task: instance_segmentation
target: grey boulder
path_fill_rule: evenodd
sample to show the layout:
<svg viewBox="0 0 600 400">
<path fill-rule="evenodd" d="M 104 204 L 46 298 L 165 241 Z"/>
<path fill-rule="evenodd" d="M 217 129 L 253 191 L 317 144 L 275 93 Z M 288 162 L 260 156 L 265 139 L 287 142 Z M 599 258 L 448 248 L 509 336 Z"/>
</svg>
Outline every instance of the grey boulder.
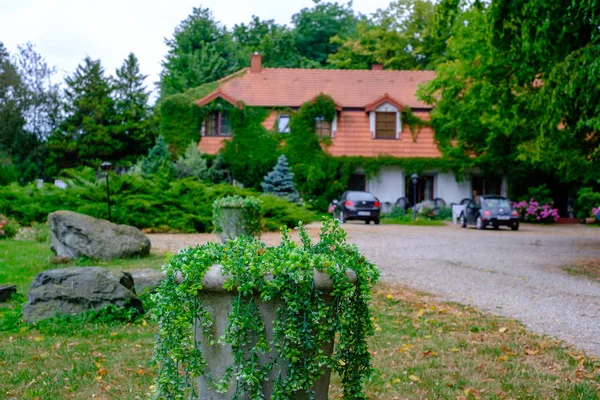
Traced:
<svg viewBox="0 0 600 400">
<path fill-rule="evenodd" d="M 163 272 L 149 268 L 144 269 L 132 270 L 127 272 L 132 276 L 135 288 L 135 290 L 138 295 L 143 293 L 148 290 L 152 294 L 165 278 L 165 276 Z"/>
<path fill-rule="evenodd" d="M 58 211 L 48 215 L 48 223 L 51 233 L 51 249 L 59 257 L 79 258 L 83 256 L 100 259 L 124 258 L 149 255 L 151 244 L 149 239 L 137 228 L 125 225 L 117 225 L 105 220 L 98 219 L 71 211 Z"/>
<path fill-rule="evenodd" d="M 142 305 L 135 293 L 133 280 L 130 274 L 123 272 L 115 272 L 99 267 L 72 267 L 70 268 L 58 269 L 43 271 L 36 276 L 30 288 L 27 301 L 23 308 L 23 319 L 28 322 L 33 322 L 52 317 L 57 313 L 62 314 L 76 314 L 93 309 L 97 310 L 110 305 L 121 307 L 130 307 L 142 312 Z"/>
</svg>

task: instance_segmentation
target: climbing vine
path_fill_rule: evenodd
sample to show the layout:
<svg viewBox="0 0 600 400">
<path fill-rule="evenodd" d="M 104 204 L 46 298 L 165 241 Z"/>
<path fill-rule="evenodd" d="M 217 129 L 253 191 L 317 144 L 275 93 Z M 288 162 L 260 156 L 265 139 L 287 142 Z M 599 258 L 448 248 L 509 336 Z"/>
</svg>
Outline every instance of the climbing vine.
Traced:
<svg viewBox="0 0 600 400">
<path fill-rule="evenodd" d="M 278 247 L 267 247 L 259 241 L 246 236 L 222 244 L 210 243 L 193 248 L 183 249 L 162 267 L 167 277 L 154 295 L 156 305 L 155 316 L 160 326 L 154 361 L 159 366 L 155 394 L 157 398 L 178 399 L 198 397 L 194 387 L 197 377 L 204 376 L 220 393 L 226 393 L 232 380 L 236 382 L 234 398 L 245 395 L 251 398 L 263 398 L 260 388 L 271 368 L 287 370 L 274 383 L 273 400 L 287 400 L 299 395 L 310 400 L 314 397 L 313 387 L 327 365 L 342 376 L 344 399 L 365 399 L 364 384 L 372 372 L 366 339 L 374 333 L 369 308 L 372 287 L 379 278 L 379 270 L 361 255 L 355 246 L 347 243 L 345 233 L 336 221 L 326 219 L 321 230 L 319 243 L 313 244 L 303 226 L 299 226 L 301 245 L 295 244 L 286 229 L 282 227 L 282 241 Z M 236 293 L 228 318 L 229 322 L 224 337 L 212 338 L 210 329 L 216 316 L 210 314 L 197 295 L 202 288 L 204 275 L 213 264 L 221 265 L 222 275 L 231 277 L 225 281 L 224 290 Z M 207 376 L 206 361 L 196 341 L 195 325 L 211 338 L 212 346 L 218 341 L 232 346 L 233 362 L 222 377 Z M 273 325 L 275 339 L 267 341 L 256 302 L 281 299 Z M 333 287 L 330 300 L 316 287 L 313 276 L 315 270 L 329 274 Z M 278 357 L 268 365 L 259 363 L 259 355 L 276 350 Z M 327 355 L 321 349 L 333 337 L 337 338 L 332 355 Z M 348 270 L 354 271 L 356 282 L 349 278 Z"/>
</svg>

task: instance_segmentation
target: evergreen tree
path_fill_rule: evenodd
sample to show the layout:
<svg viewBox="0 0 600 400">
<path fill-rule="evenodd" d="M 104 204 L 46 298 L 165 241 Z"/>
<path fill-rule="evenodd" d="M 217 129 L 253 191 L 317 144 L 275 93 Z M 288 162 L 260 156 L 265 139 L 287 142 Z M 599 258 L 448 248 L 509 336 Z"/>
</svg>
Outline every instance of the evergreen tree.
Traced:
<svg viewBox="0 0 600 400">
<path fill-rule="evenodd" d="M 285 155 L 281 155 L 278 159 L 277 163 L 272 171 L 266 176 L 261 184 L 263 191 L 280 197 L 286 197 L 289 201 L 298 202 L 300 198 L 293 181 L 294 174 L 292 173 Z"/>
<path fill-rule="evenodd" d="M 24 111 L 20 99 L 20 95 L 23 89 L 22 81 L 17 69 L 11 61 L 9 53 L 5 48 L 2 42 L 0 42 L 0 160 L 0 171 L 4 176 L 1 182 L 8 183 L 16 178 L 16 168 L 14 163 L 27 148 L 27 136 L 24 127 L 26 122 L 24 116 Z"/>
<path fill-rule="evenodd" d="M 208 8 L 194 8 L 192 13 L 176 28 L 172 39 L 164 40 L 169 49 L 162 64 L 163 68 L 160 77 L 160 92 L 161 98 L 173 94 L 180 93 L 190 88 L 198 86 L 204 83 L 215 81 L 241 68 L 235 61 L 231 36 L 221 24 L 214 20 L 212 13 Z"/>
<path fill-rule="evenodd" d="M 230 172 L 227 168 L 224 158 L 221 154 L 218 154 L 211 167 L 209 171 L 210 177 L 213 183 L 221 183 L 225 182 L 227 183 L 231 183 L 231 179 Z"/>
<path fill-rule="evenodd" d="M 193 177 L 202 180 L 209 178 L 209 172 L 206 161 L 202 156 L 198 149 L 198 144 L 192 141 L 186 150 L 183 156 L 179 156 L 176 165 L 177 171 L 180 177 L 185 176 Z"/>
<path fill-rule="evenodd" d="M 51 135 L 48 142 L 49 148 L 48 166 L 52 174 L 61 169 L 83 165 L 97 166 L 101 160 L 117 161 L 123 150 L 124 145 L 114 133 L 116 119 L 115 114 L 115 103 L 112 96 L 113 90 L 110 78 L 105 77 L 103 68 L 100 61 L 86 57 L 83 63 L 78 66 L 74 74 L 66 78 L 66 84 L 64 110 L 66 118 Z"/>
<path fill-rule="evenodd" d="M 130 53 L 121 67 L 117 69 L 114 85 L 114 96 L 116 103 L 116 120 L 115 133 L 122 144 L 122 154 L 120 155 L 122 160 L 134 160 L 140 155 L 146 154 L 151 145 L 156 134 L 156 126 L 151 108 L 148 104 L 149 95 L 144 84 L 146 75 L 141 74 L 138 60 L 134 54 Z"/>
<path fill-rule="evenodd" d="M 155 145 L 149 151 L 148 156 L 139 160 L 135 170 L 138 172 L 149 175 L 158 173 L 162 173 L 168 175 L 174 175 L 174 168 L 168 146 L 162 135 L 157 137 Z"/>
</svg>

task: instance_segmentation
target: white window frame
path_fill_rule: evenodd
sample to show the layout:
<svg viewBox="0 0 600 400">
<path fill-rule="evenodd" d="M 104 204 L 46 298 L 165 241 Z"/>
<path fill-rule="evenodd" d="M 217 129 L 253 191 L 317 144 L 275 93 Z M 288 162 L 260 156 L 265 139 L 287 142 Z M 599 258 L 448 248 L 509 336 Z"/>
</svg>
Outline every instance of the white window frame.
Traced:
<svg viewBox="0 0 600 400">
<path fill-rule="evenodd" d="M 402 128 L 401 113 L 396 107 L 391 104 L 386 102 L 378 107 L 374 110 L 369 113 L 370 130 L 372 135 L 372 139 L 376 139 L 376 112 L 396 112 L 396 140 L 401 139 Z"/>
<path fill-rule="evenodd" d="M 279 114 L 277 120 L 277 132 L 286 134 L 290 133 L 290 128 L 291 116 L 288 114 Z M 284 130 L 281 130 L 281 123 L 282 117 L 286 117 L 288 121 L 287 124 L 287 125 Z"/>
</svg>

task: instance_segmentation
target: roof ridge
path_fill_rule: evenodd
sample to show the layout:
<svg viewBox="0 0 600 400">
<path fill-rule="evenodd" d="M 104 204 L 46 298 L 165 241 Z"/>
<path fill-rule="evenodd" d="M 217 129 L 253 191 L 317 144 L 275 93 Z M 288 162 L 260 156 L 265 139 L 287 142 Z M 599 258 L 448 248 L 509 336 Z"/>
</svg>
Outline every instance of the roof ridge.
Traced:
<svg viewBox="0 0 600 400">
<path fill-rule="evenodd" d="M 411 72 L 409 73 L 418 72 L 428 72 L 435 73 L 435 70 L 384 70 L 362 69 L 337 69 L 315 68 L 290 68 L 268 67 L 261 70 L 274 70 L 297 71 L 326 71 L 357 72 L 373 72 L 378 73 L 401 72 Z"/>
</svg>

